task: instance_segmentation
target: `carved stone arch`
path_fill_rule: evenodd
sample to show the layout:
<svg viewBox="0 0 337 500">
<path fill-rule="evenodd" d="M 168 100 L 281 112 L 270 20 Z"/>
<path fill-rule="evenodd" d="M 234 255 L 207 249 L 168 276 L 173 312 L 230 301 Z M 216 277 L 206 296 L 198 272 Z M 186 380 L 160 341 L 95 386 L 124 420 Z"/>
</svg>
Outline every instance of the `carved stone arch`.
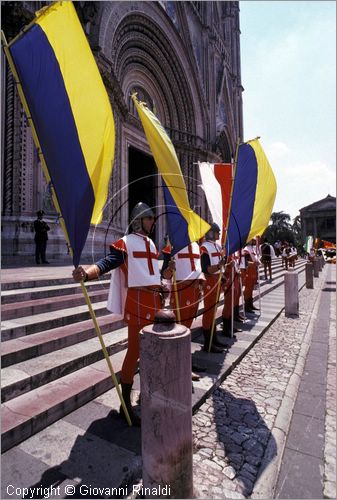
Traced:
<svg viewBox="0 0 337 500">
<path fill-rule="evenodd" d="M 130 97 L 132 93 L 136 91 L 138 95 L 138 99 L 147 103 L 148 107 L 154 112 L 160 121 L 170 127 L 171 126 L 170 115 L 170 111 L 166 102 L 159 93 L 158 90 L 157 82 L 151 78 L 147 72 L 146 74 L 144 67 L 135 66 L 125 76 L 122 83 L 122 91 L 126 99 L 129 112 L 133 115 L 138 118 L 134 108 L 133 102 Z"/>
<path fill-rule="evenodd" d="M 214 23 L 216 27 L 217 30 L 221 31 L 221 17 L 222 19 L 221 12 L 221 7 L 218 2 L 214 2 L 213 7 L 214 8 L 213 15 Z"/>
<path fill-rule="evenodd" d="M 220 156 L 221 156 L 223 162 L 228 163 L 230 163 L 233 157 L 234 157 L 234 153 L 230 144 L 230 140 L 229 139 L 230 135 L 228 130 L 226 126 L 217 138 L 216 147 L 216 153 Z"/>
<path fill-rule="evenodd" d="M 116 37 L 116 33 L 124 19 L 133 15 L 138 15 L 143 19 L 147 19 L 154 29 L 155 36 L 154 41 L 155 46 L 162 40 L 169 53 L 169 58 L 176 61 L 176 67 L 179 71 L 178 76 L 179 85 L 178 96 L 185 87 L 183 102 L 192 112 L 193 117 L 191 121 L 194 127 L 186 126 L 187 132 L 205 140 L 208 136 L 208 112 L 198 73 L 190 54 L 187 49 L 185 37 L 180 32 L 181 26 L 177 27 L 167 13 L 165 8 L 158 2 L 148 2 L 134 1 L 132 2 L 100 2 L 101 7 L 99 31 L 95 44 L 99 46 L 101 55 L 109 62 L 110 67 L 114 66 L 114 48 Z M 114 83 L 115 88 L 120 86 L 120 82 L 112 69 L 110 78 Z M 162 79 L 158 78 L 158 83 L 161 95 L 165 93 Z M 121 102 L 117 105 L 126 109 L 125 103 Z M 165 97 L 167 103 L 171 109 L 171 101 Z M 184 109 L 179 109 L 179 113 L 186 114 Z M 159 64 L 162 71 L 162 61 L 160 57 Z M 172 137 L 179 135 L 173 132 Z M 178 78 L 176 75 L 173 81 Z M 173 94 L 177 93 L 175 89 Z"/>
<path fill-rule="evenodd" d="M 128 74 L 136 69 L 144 69 L 144 74 L 153 84 L 153 88 L 157 89 L 158 95 L 162 95 L 166 102 L 162 104 L 170 113 L 164 117 L 169 121 L 165 126 L 182 131 L 187 131 L 194 134 L 196 129 L 195 122 L 194 106 L 184 70 L 175 54 L 175 50 L 170 41 L 162 30 L 154 21 L 144 14 L 138 13 L 129 13 L 120 22 L 115 32 L 113 41 L 112 58 L 116 79 L 125 87 L 123 83 Z"/>
<path fill-rule="evenodd" d="M 167 128 L 184 130 L 186 126 L 186 118 L 179 115 L 179 104 L 176 100 L 171 88 L 162 73 L 162 71 L 158 64 L 150 58 L 145 58 L 143 54 L 138 53 L 130 56 L 130 58 L 126 57 L 125 64 L 123 64 L 123 71 L 118 78 L 121 84 L 123 94 L 128 107 L 130 99 L 130 92 L 136 84 L 146 90 L 154 101 L 154 105 L 157 110 L 161 111 L 157 116 Z"/>
</svg>

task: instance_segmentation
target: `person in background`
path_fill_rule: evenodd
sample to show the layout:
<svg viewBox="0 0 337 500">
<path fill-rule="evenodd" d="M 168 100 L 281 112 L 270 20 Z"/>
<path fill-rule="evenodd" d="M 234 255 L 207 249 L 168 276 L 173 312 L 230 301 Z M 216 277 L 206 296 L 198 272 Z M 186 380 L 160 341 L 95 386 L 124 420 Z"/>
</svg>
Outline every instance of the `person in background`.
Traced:
<svg viewBox="0 0 337 500">
<path fill-rule="evenodd" d="M 46 252 L 48 237 L 48 232 L 50 229 L 49 225 L 43 220 L 44 212 L 45 211 L 41 210 L 37 211 L 37 212 L 37 218 L 34 222 L 34 227 L 35 235 L 34 239 L 35 243 L 35 260 L 36 264 L 40 264 L 41 262 L 44 264 L 50 264 L 46 259 Z"/>
<path fill-rule="evenodd" d="M 267 239 L 265 238 L 263 243 L 260 245 L 260 249 L 261 261 L 264 267 L 264 271 L 265 279 L 266 281 L 268 278 L 268 272 L 270 281 L 272 280 L 272 268 L 271 263 L 273 258 L 275 258 L 275 252 L 273 246 L 269 243 Z"/>
<path fill-rule="evenodd" d="M 276 257 L 279 257 L 281 254 L 281 247 L 282 245 L 280 240 L 278 240 L 274 243 L 275 253 Z"/>
<path fill-rule="evenodd" d="M 290 252 L 290 250 L 288 242 L 284 241 L 282 244 L 281 250 L 282 266 L 283 267 L 285 267 L 286 271 L 288 268 L 288 256 Z"/>
<path fill-rule="evenodd" d="M 297 251 L 296 247 L 295 246 L 291 246 L 290 248 L 290 252 L 288 257 L 289 267 L 295 268 L 295 263 L 298 258 Z"/>
</svg>

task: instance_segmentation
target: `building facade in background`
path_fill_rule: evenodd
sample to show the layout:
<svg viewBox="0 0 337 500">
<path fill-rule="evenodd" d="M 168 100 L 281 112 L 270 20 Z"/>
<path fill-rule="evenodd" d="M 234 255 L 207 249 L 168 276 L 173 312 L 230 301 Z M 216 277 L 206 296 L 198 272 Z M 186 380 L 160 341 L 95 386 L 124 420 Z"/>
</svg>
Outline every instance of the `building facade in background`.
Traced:
<svg viewBox="0 0 337 500">
<path fill-rule="evenodd" d="M 116 129 L 116 145 L 114 166 L 110 186 L 110 198 L 104 213 L 103 223 L 97 229 L 92 226 L 83 255 L 88 259 L 95 259 L 105 252 L 106 244 L 123 234 L 127 226 L 131 209 L 140 200 L 154 206 L 158 216 L 164 212 L 161 184 L 148 144 L 130 96 L 135 90 L 140 100 L 145 101 L 156 114 L 171 138 L 176 149 L 186 182 L 191 207 L 206 219 L 210 216 L 200 185 L 197 161 L 229 162 L 234 155 L 238 137 L 243 138 L 242 107 L 242 92 L 240 60 L 239 2 L 181 2 L 167 1 L 151 2 L 115 1 L 101 2 L 81 1 L 74 4 L 98 65 L 112 105 Z M 1 165 L 2 187 L 2 258 L 34 256 L 32 225 L 37 210 L 43 209 L 51 227 L 47 257 L 62 260 L 67 256 L 66 244 L 58 222 L 59 216 L 52 205 L 50 187 L 45 182 L 29 128 L 19 100 L 14 81 L 2 53 L 2 160 Z M 2 2 L 3 29 L 9 42 L 33 17 L 34 12 L 50 2 Z M 155 239 L 160 248 L 166 231 L 165 216 L 158 218 Z"/>
<path fill-rule="evenodd" d="M 334 243 L 336 242 L 336 198 L 330 195 L 327 196 L 327 197 L 311 204 L 301 209 L 300 210 L 302 233 L 303 242 L 305 241 L 305 237 L 311 235 L 315 238 L 319 238 Z"/>
</svg>

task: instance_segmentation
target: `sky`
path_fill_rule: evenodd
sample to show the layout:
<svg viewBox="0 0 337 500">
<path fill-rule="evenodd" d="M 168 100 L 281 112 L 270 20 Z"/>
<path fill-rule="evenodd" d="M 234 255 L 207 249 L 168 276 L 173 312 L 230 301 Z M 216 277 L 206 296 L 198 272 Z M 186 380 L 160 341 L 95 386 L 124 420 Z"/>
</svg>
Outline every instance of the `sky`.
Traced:
<svg viewBox="0 0 337 500">
<path fill-rule="evenodd" d="M 273 212 L 282 211 L 291 215 L 292 219 L 299 214 L 299 209 L 330 195 L 336 196 L 336 3 L 332 1 L 264 1 L 244 0 L 240 2 L 241 56 L 241 68 L 243 91 L 243 107 L 244 139 L 248 140 L 258 136 L 276 177 L 278 187 Z"/>
</svg>

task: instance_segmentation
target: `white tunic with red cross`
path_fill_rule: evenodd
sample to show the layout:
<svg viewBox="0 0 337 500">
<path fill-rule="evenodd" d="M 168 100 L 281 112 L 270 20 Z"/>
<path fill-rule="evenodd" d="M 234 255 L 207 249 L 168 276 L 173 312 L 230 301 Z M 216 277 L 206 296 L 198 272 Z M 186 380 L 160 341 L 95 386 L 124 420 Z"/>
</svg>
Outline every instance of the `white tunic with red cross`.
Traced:
<svg viewBox="0 0 337 500">
<path fill-rule="evenodd" d="M 158 260 L 158 252 L 152 240 L 146 236 L 137 233 L 133 233 L 122 238 L 126 245 L 128 258 L 127 260 L 128 274 L 128 286 L 132 287 L 156 285 L 160 285 L 160 276 Z"/>
<path fill-rule="evenodd" d="M 198 279 L 200 277 L 201 273 L 200 250 L 199 245 L 195 242 L 188 245 L 178 252 L 175 256 L 176 278 L 177 281 L 190 280 Z"/>
<path fill-rule="evenodd" d="M 112 245 L 115 247 L 127 253 L 127 287 L 139 287 L 155 285 L 160 285 L 160 276 L 158 260 L 158 252 L 152 240 L 146 236 L 138 233 L 134 233 L 125 236 L 120 240 Z"/>
<path fill-rule="evenodd" d="M 204 242 L 203 242 L 200 249 L 201 253 L 207 253 L 209 257 L 210 261 L 210 266 L 213 266 L 218 264 L 222 256 L 222 250 L 221 246 L 217 243 L 213 241 L 206 241 Z M 211 273 L 213 274 L 217 274 L 221 271 L 217 271 L 216 273 Z"/>
</svg>

